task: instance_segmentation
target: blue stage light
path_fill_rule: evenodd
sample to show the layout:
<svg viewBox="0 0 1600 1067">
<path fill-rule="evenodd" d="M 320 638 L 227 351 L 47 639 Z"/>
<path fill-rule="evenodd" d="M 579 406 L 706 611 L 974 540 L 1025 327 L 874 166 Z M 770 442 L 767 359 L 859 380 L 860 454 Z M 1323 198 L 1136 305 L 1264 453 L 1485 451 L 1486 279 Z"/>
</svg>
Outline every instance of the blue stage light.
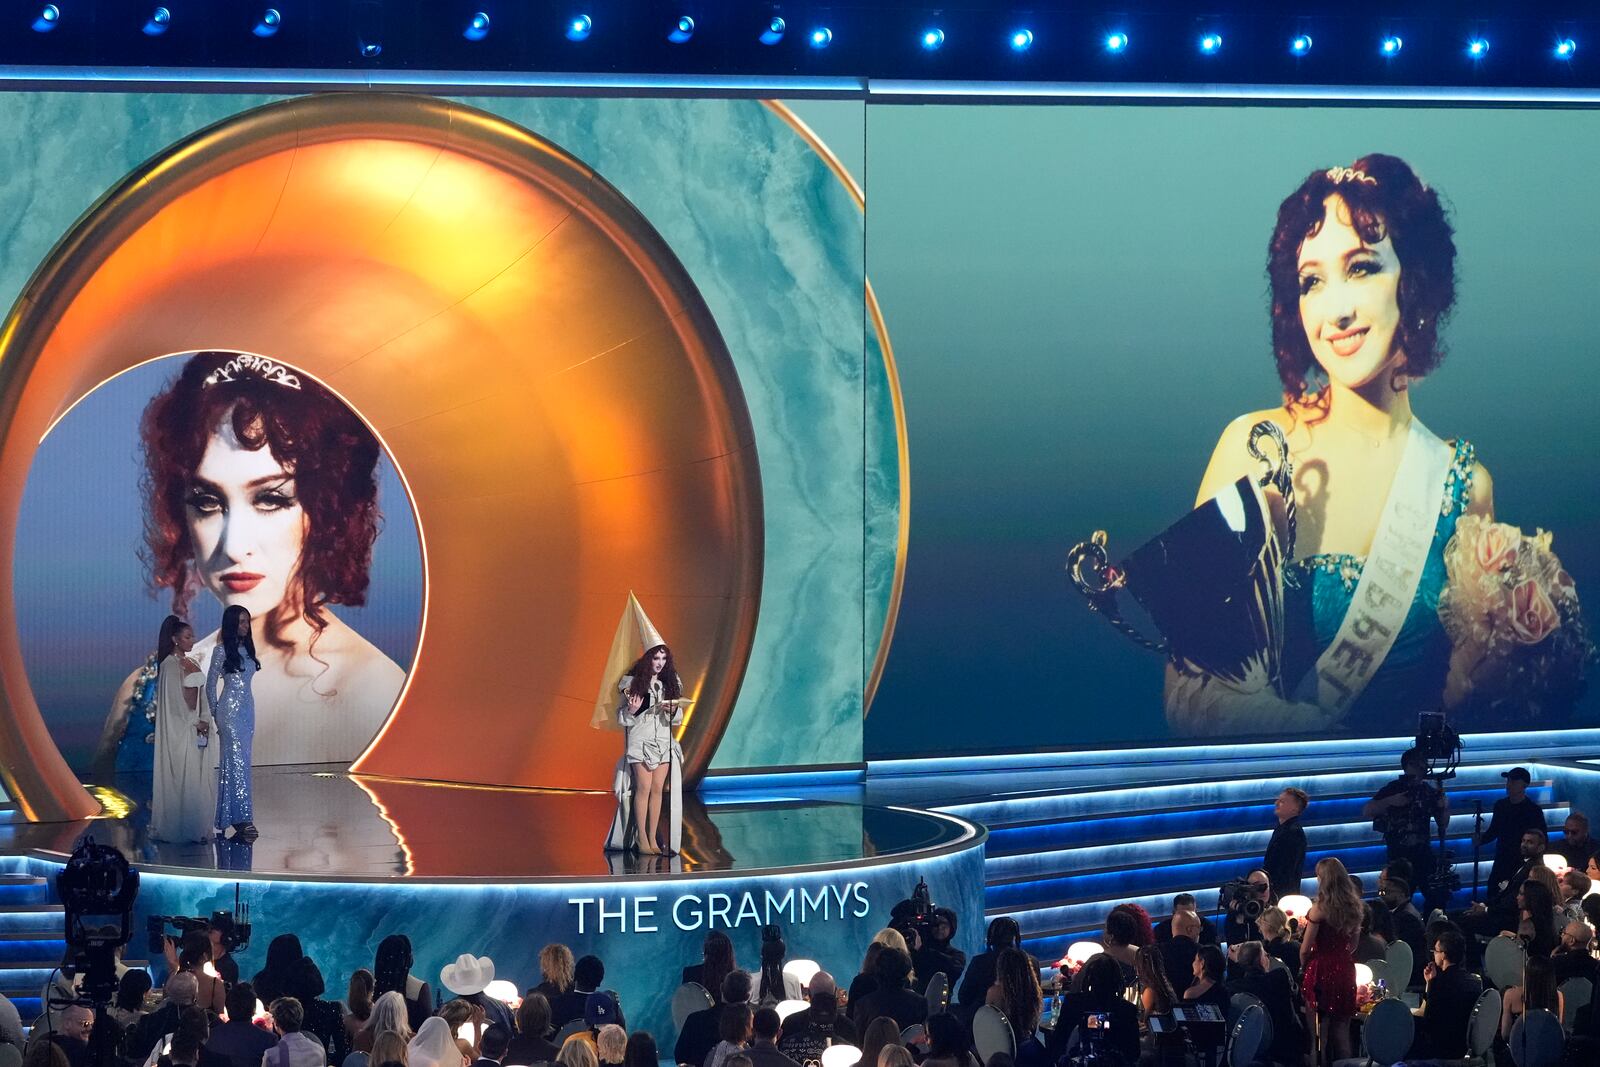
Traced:
<svg viewBox="0 0 1600 1067">
<path fill-rule="evenodd" d="M 1203 35 L 1199 41 L 1199 49 L 1203 54 L 1210 55 L 1218 53 L 1221 49 L 1223 41 L 1220 33 L 1210 32 Z"/>
<path fill-rule="evenodd" d="M 593 31 L 593 22 L 590 16 L 586 14 L 580 14 L 571 18 L 566 26 L 565 35 L 569 41 L 580 42 L 588 39 Z"/>
<path fill-rule="evenodd" d="M 143 27 L 143 33 L 148 36 L 158 36 L 164 34 L 170 26 L 172 16 L 168 8 L 159 5 L 152 12 L 149 18 Z"/>
<path fill-rule="evenodd" d="M 1474 59 L 1483 59 L 1487 54 L 1490 47 L 1489 43 L 1486 38 L 1476 37 L 1469 41 L 1467 47 L 1467 54 Z"/>
<path fill-rule="evenodd" d="M 1564 60 L 1571 59 L 1575 53 L 1576 49 L 1576 45 L 1574 40 L 1570 38 L 1563 38 L 1556 43 L 1554 50 L 1554 54 L 1556 58 Z"/>
<path fill-rule="evenodd" d="M 47 4 L 41 10 L 32 24 L 32 30 L 41 33 L 49 32 L 56 28 L 59 23 L 61 16 L 60 8 L 54 4 Z"/>
<path fill-rule="evenodd" d="M 688 14 L 678 18 L 667 38 L 670 42 L 677 44 L 685 43 L 692 38 L 695 27 L 694 20 Z"/>
<path fill-rule="evenodd" d="M 463 35 L 466 40 L 475 42 L 484 40 L 489 34 L 491 22 L 489 15 L 485 12 L 480 11 L 473 14 L 463 30 Z"/>
<path fill-rule="evenodd" d="M 1313 44 L 1311 36 L 1307 34 L 1299 34 L 1290 41 L 1290 52 L 1296 56 L 1305 56 L 1311 51 Z"/>
<path fill-rule="evenodd" d="M 1034 35 L 1032 31 L 1024 27 L 1013 32 L 1010 38 L 1010 46 L 1013 51 L 1020 52 L 1028 51 L 1034 43 Z"/>
<path fill-rule="evenodd" d="M 1397 35 L 1390 35 L 1383 38 L 1380 44 L 1380 51 L 1383 56 L 1390 57 L 1398 55 L 1403 47 L 1403 39 Z"/>
<path fill-rule="evenodd" d="M 813 29 L 808 37 L 811 47 L 819 49 L 828 47 L 833 39 L 833 33 L 829 27 L 821 26 Z"/>
<path fill-rule="evenodd" d="M 942 29 L 935 27 L 927 29 L 923 32 L 920 39 L 921 45 L 925 50 L 935 51 L 941 48 L 945 41 L 945 35 Z"/>
<path fill-rule="evenodd" d="M 273 36 L 278 32 L 282 21 L 281 13 L 276 8 L 267 8 L 262 14 L 252 30 L 253 34 L 259 38 L 265 38 Z"/>
<path fill-rule="evenodd" d="M 783 39 L 786 31 L 786 24 L 784 19 L 780 17 L 772 17 L 767 28 L 758 38 L 763 45 L 775 45 Z"/>
<path fill-rule="evenodd" d="M 1123 53 L 1129 45 L 1129 38 L 1127 34 L 1119 31 L 1108 35 L 1105 41 L 1105 50 L 1111 53 Z"/>
</svg>

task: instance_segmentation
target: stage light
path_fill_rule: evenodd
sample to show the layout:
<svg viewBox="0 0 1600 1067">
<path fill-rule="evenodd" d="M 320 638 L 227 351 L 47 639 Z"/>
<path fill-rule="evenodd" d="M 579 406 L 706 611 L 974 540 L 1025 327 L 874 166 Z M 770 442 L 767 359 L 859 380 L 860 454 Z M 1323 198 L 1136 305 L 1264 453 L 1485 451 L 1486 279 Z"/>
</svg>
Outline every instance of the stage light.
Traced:
<svg viewBox="0 0 1600 1067">
<path fill-rule="evenodd" d="M 695 27 L 694 19 L 687 15 L 683 15 L 678 18 L 667 38 L 670 42 L 677 44 L 685 43 L 692 38 Z"/>
<path fill-rule="evenodd" d="M 1374 975 L 1371 967 L 1364 963 L 1357 963 L 1355 966 L 1355 984 L 1359 988 L 1370 986 L 1373 980 Z"/>
<path fill-rule="evenodd" d="M 1541 856 L 1541 864 L 1555 873 L 1558 877 L 1572 869 L 1564 855 L 1557 853 L 1548 853 Z"/>
<path fill-rule="evenodd" d="M 1470 40 L 1467 46 L 1467 53 L 1470 58 L 1477 59 L 1481 59 L 1486 56 L 1490 48 L 1489 43 L 1485 38 L 1478 37 Z"/>
<path fill-rule="evenodd" d="M 488 36 L 491 24 L 489 15 L 485 12 L 479 11 L 471 16 L 463 31 L 463 36 L 466 40 L 475 42 L 484 40 Z"/>
<path fill-rule="evenodd" d="M 259 38 L 265 38 L 273 36 L 277 33 L 281 25 L 282 17 L 278 9 L 268 8 L 262 14 L 251 32 Z"/>
<path fill-rule="evenodd" d="M 165 33 L 170 25 L 172 16 L 170 10 L 163 6 L 158 6 L 153 10 L 142 31 L 146 36 L 159 36 Z"/>
<path fill-rule="evenodd" d="M 1199 49 L 1203 54 L 1210 55 L 1218 53 L 1222 46 L 1222 38 L 1220 34 L 1212 32 L 1204 34 L 1199 41 Z"/>
<path fill-rule="evenodd" d="M 941 48 L 945 41 L 945 35 L 942 29 L 935 27 L 927 29 L 923 32 L 920 39 L 922 48 L 929 51 L 935 51 Z"/>
<path fill-rule="evenodd" d="M 1104 42 L 1106 51 L 1116 54 L 1124 52 L 1130 43 L 1127 34 L 1119 31 L 1109 34 Z"/>
<path fill-rule="evenodd" d="M 810 1006 L 809 1002 L 805 1000 L 784 1000 L 773 1006 L 779 1016 L 780 1022 L 801 1011 L 807 1010 Z"/>
<path fill-rule="evenodd" d="M 826 48 L 832 43 L 833 35 L 831 29 L 825 26 L 821 26 L 812 30 L 809 37 L 811 47 L 819 49 Z"/>
<path fill-rule="evenodd" d="M 787 976 L 794 976 L 802 990 L 808 989 L 812 977 L 821 969 L 819 964 L 815 961 L 806 959 L 793 959 L 784 965 L 783 974 Z"/>
<path fill-rule="evenodd" d="M 1303 919 L 1308 913 L 1312 903 L 1309 898 L 1298 894 L 1293 894 L 1280 898 L 1278 906 L 1289 919 Z"/>
<path fill-rule="evenodd" d="M 1013 51 L 1022 52 L 1029 50 L 1034 42 L 1034 36 L 1031 30 L 1023 28 L 1014 32 L 1010 38 L 1010 46 Z"/>
<path fill-rule="evenodd" d="M 489 983 L 484 990 L 485 994 L 495 1000 L 514 1007 L 521 1003 L 517 985 L 513 982 L 503 979 L 497 979 Z"/>
<path fill-rule="evenodd" d="M 1301 34 L 1294 37 L 1290 43 L 1290 52 L 1297 57 L 1308 55 L 1312 48 L 1314 42 L 1309 34 Z"/>
<path fill-rule="evenodd" d="M 32 24 L 33 30 L 40 33 L 50 32 L 59 24 L 61 13 L 57 5 L 47 4 L 41 10 Z"/>
<path fill-rule="evenodd" d="M 1101 944 L 1091 941 L 1079 941 L 1070 945 L 1064 957 L 1056 966 L 1070 965 L 1075 971 L 1093 957 L 1102 953 L 1104 949 Z"/>
<path fill-rule="evenodd" d="M 580 42 L 588 39 L 593 31 L 593 22 L 590 16 L 586 14 L 579 14 L 570 19 L 565 30 L 565 36 L 569 41 Z"/>
<path fill-rule="evenodd" d="M 1383 38 L 1380 44 L 1380 51 L 1383 56 L 1390 57 L 1398 55 L 1403 47 L 1403 39 L 1397 35 L 1390 35 Z"/>
<path fill-rule="evenodd" d="M 862 1050 L 850 1044 L 836 1044 L 824 1049 L 820 1059 L 822 1067 L 852 1067 L 860 1061 L 862 1054 Z"/>
<path fill-rule="evenodd" d="M 784 19 L 780 17 L 774 17 L 770 19 L 767 29 L 759 37 L 760 42 L 765 45 L 775 45 L 783 39 L 786 31 L 786 24 Z"/>
<path fill-rule="evenodd" d="M 1564 60 L 1571 59 L 1575 53 L 1576 49 L 1575 41 L 1570 38 L 1563 38 L 1557 42 L 1554 48 L 1554 54 L 1556 58 Z"/>
</svg>

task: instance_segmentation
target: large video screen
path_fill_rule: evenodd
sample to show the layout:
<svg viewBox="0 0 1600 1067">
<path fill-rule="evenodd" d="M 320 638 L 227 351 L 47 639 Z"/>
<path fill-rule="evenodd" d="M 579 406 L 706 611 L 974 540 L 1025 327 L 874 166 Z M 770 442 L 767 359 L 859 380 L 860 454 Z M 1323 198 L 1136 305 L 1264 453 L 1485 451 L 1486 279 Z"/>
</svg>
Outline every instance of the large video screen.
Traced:
<svg viewBox="0 0 1600 1067">
<path fill-rule="evenodd" d="M 1592 113 L 1357 108 L 872 106 L 868 111 L 868 274 L 894 330 L 907 416 L 912 493 L 904 594 L 886 672 L 867 721 L 868 756 L 1238 738 L 1411 734 L 1419 713 L 1444 709 L 1458 729 L 1534 729 L 1598 721 L 1581 607 L 1600 604 L 1600 501 L 1591 490 L 1600 418 L 1586 385 L 1600 348 L 1587 322 L 1600 254 L 1590 176 L 1600 161 L 1600 117 Z M 1078 545 L 1076 560 L 1086 597 L 1063 568 Z"/>
</svg>

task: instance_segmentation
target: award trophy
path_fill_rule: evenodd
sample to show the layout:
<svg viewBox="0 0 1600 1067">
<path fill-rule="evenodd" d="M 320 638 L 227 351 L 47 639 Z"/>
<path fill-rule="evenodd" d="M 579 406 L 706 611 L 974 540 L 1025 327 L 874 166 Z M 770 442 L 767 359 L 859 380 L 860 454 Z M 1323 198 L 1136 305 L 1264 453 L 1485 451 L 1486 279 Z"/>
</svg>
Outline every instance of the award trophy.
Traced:
<svg viewBox="0 0 1600 1067">
<path fill-rule="evenodd" d="M 1283 615 L 1281 572 L 1284 560 L 1292 557 L 1295 533 L 1295 509 L 1291 461 L 1285 437 L 1278 425 L 1264 420 L 1251 428 L 1248 451 L 1264 468 L 1259 478 L 1242 477 L 1117 564 L 1111 564 L 1104 530 L 1072 548 L 1065 569 L 1090 608 L 1137 644 L 1167 656 L 1175 668 L 1184 674 L 1204 673 L 1238 685 L 1263 680 L 1285 698 L 1281 666 Z M 1125 588 L 1148 613 L 1161 635 L 1157 640 L 1142 635 L 1121 616 L 1117 594 Z M 1281 500 L 1281 509 L 1262 491 L 1270 486 Z M 1262 451 L 1262 438 L 1270 438 L 1277 455 Z"/>
</svg>

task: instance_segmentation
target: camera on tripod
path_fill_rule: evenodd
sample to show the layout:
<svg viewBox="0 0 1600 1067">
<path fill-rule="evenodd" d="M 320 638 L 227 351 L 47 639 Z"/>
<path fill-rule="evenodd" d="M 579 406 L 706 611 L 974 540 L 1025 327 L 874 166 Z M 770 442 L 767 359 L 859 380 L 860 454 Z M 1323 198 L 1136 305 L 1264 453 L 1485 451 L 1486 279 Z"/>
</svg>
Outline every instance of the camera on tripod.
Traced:
<svg viewBox="0 0 1600 1067">
<path fill-rule="evenodd" d="M 164 953 L 166 938 L 171 937 L 180 943 L 185 935 L 195 931 L 208 932 L 213 929 L 220 931 L 223 950 L 230 953 L 248 947 L 251 934 L 251 925 L 246 914 L 236 914 L 236 911 L 219 910 L 212 913 L 210 917 L 152 915 L 147 920 L 148 951 L 154 954 Z M 176 931 L 175 935 L 167 933 L 169 928 Z"/>
<path fill-rule="evenodd" d="M 1269 884 L 1253 882 L 1246 879 L 1234 879 L 1222 884 L 1219 888 L 1219 907 L 1231 916 L 1236 916 L 1245 920 L 1255 920 L 1266 908 L 1270 888 Z"/>
</svg>

